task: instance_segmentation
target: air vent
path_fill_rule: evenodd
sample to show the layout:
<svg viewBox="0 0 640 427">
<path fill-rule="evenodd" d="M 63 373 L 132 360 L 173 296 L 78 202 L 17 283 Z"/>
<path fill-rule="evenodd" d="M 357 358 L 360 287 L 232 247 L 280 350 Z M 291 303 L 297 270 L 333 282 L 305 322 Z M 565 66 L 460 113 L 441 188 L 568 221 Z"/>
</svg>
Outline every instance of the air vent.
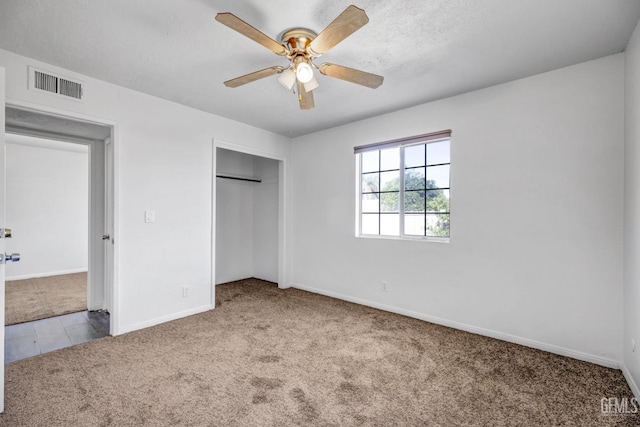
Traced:
<svg viewBox="0 0 640 427">
<path fill-rule="evenodd" d="M 52 73 L 33 67 L 29 67 L 29 89 L 47 92 L 68 99 L 79 101 L 83 101 L 83 82 L 75 80 L 71 80 L 63 76 Z"/>
<path fill-rule="evenodd" d="M 78 99 L 82 99 L 82 84 L 78 82 L 71 81 L 60 77 L 59 82 L 59 89 L 58 93 L 62 95 L 69 96 Z"/>
</svg>

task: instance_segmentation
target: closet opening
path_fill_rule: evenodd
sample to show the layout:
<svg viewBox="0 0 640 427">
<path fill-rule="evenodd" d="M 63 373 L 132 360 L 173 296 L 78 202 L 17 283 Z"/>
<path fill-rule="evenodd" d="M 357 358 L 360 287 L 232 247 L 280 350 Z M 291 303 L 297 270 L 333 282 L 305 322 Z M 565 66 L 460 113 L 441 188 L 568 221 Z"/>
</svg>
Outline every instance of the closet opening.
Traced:
<svg viewBox="0 0 640 427">
<path fill-rule="evenodd" d="M 251 278 L 259 279 L 275 283 L 283 287 L 281 266 L 282 252 L 282 214 L 283 198 L 281 192 L 284 161 L 276 159 L 219 147 L 215 147 L 214 159 L 215 234 L 214 267 L 213 272 L 215 285 Z"/>
</svg>

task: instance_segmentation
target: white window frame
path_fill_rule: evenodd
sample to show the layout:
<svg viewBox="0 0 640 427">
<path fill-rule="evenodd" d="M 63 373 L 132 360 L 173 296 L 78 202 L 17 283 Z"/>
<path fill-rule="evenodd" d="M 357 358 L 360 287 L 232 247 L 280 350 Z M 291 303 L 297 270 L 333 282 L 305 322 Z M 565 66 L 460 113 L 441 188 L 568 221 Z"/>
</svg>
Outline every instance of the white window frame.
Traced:
<svg viewBox="0 0 640 427">
<path fill-rule="evenodd" d="M 451 129 L 442 131 L 389 141 L 354 147 L 356 178 L 356 237 L 378 239 L 409 240 L 413 240 L 446 243 L 450 242 L 451 236 L 451 230 L 449 230 L 449 236 L 421 236 L 404 234 L 405 208 L 404 203 L 405 187 L 404 183 L 405 175 L 405 158 L 404 151 L 406 147 L 417 145 L 433 143 L 447 140 L 451 143 Z M 399 224 L 398 235 L 364 234 L 362 232 L 362 153 L 370 151 L 379 151 L 392 148 L 400 148 L 400 169 L 399 192 L 398 196 L 399 200 Z M 449 221 L 451 218 L 451 182 L 449 182 Z M 449 165 L 451 165 L 451 150 L 449 153 Z M 427 212 L 423 213 L 426 217 Z"/>
</svg>

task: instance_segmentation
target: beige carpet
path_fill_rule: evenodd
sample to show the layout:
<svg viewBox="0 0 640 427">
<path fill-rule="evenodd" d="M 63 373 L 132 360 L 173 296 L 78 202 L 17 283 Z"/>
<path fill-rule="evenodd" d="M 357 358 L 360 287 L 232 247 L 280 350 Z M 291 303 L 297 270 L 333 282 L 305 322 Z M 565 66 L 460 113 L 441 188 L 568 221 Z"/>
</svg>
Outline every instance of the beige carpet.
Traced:
<svg viewBox="0 0 640 427">
<path fill-rule="evenodd" d="M 70 274 L 12 281 L 7 281 L 5 289 L 5 325 L 9 325 L 87 310 L 87 273 Z"/>
<path fill-rule="evenodd" d="M 602 416 L 600 400 L 604 397 L 631 398 L 631 392 L 619 371 L 448 328 L 293 289 L 279 291 L 274 285 L 254 279 L 218 286 L 216 310 L 117 337 L 110 337 L 6 365 L 6 412 L 0 416 L 0 425 L 13 426 L 378 426 L 555 426 L 640 425 L 640 417 L 627 415 Z"/>
</svg>

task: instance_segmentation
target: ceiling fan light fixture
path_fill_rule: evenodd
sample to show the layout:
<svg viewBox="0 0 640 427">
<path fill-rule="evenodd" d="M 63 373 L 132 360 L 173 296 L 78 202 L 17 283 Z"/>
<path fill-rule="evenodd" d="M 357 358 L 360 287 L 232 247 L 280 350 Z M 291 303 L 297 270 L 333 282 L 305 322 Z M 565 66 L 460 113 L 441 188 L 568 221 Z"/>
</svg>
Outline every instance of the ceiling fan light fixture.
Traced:
<svg viewBox="0 0 640 427">
<path fill-rule="evenodd" d="M 295 85 L 296 79 L 296 74 L 290 67 L 282 72 L 278 80 L 287 90 L 292 90 L 294 83 Z"/>
<path fill-rule="evenodd" d="M 313 74 L 313 70 L 309 64 L 305 62 L 300 62 L 296 68 L 296 74 L 298 81 L 304 84 L 308 83 L 314 78 Z"/>
<path fill-rule="evenodd" d="M 310 92 L 319 87 L 319 83 L 315 77 L 311 77 L 313 78 L 309 81 L 310 82 L 304 83 L 304 87 L 307 92 Z"/>
</svg>

